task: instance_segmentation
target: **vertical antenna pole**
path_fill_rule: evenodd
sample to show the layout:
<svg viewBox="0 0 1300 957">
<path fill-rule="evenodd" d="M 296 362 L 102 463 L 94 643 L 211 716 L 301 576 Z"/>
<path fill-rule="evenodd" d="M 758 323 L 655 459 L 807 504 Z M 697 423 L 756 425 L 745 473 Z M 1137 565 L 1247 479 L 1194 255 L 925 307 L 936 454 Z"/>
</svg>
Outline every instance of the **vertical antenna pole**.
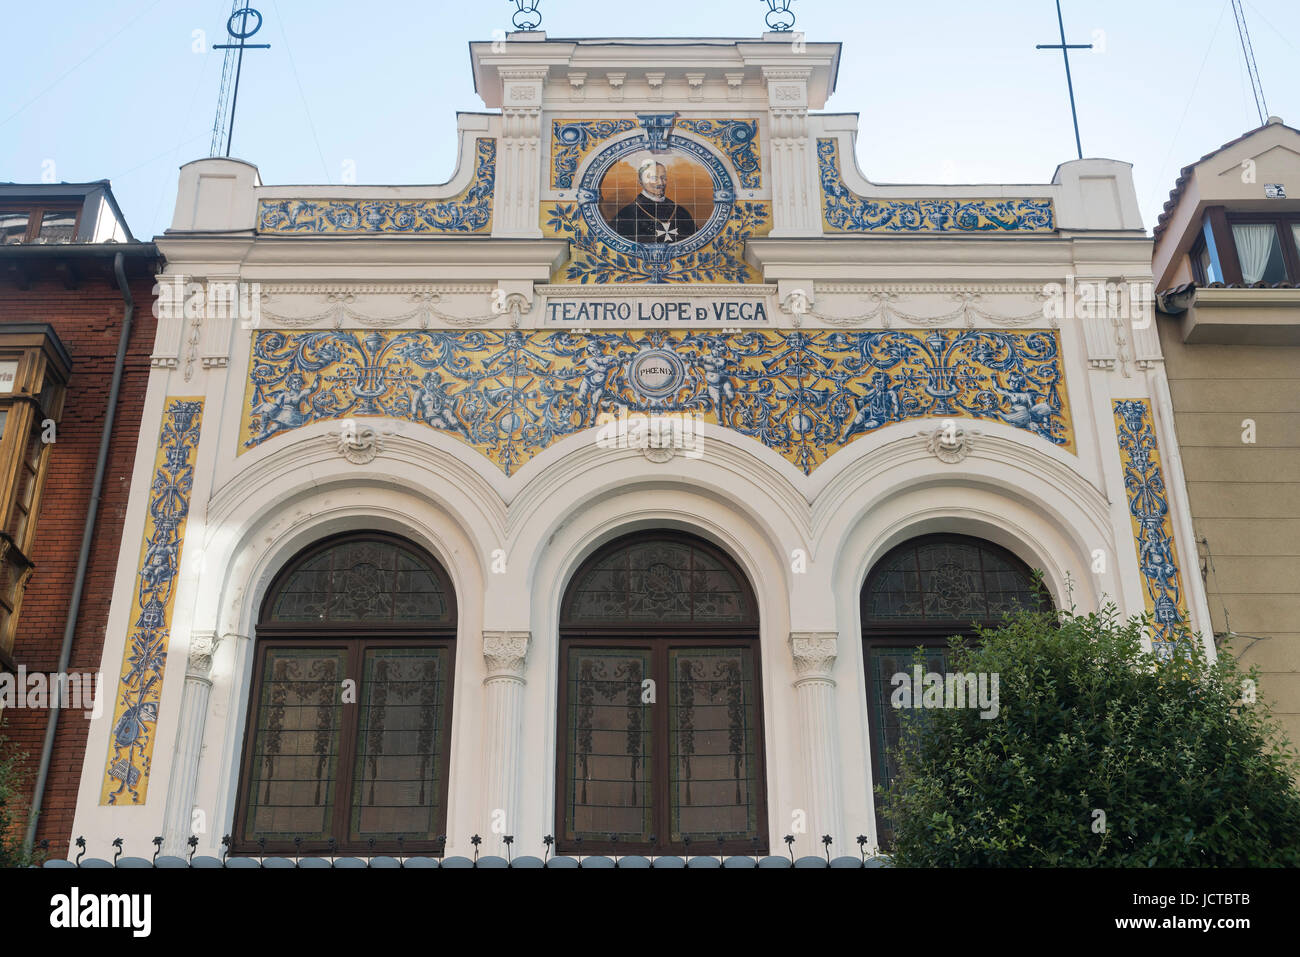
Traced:
<svg viewBox="0 0 1300 957">
<path fill-rule="evenodd" d="M 233 135 L 233 130 L 238 98 L 240 75 L 242 71 L 242 61 L 244 49 L 244 42 L 241 38 L 237 61 L 236 77 L 234 83 L 232 101 L 229 122 L 228 138 L 225 156 L 229 159 Z M 1076 125 L 1076 136 L 1077 134 L 1077 123 Z"/>
<path fill-rule="evenodd" d="M 1066 40 L 1061 9 L 1060 0 L 1056 0 L 1056 5 L 1061 42 L 1057 44 L 1037 44 L 1036 49 L 1060 49 L 1063 54 L 1068 89 L 1078 158 L 1083 158 L 1072 79 L 1068 55 L 1069 49 L 1091 49 L 1093 44 L 1068 44 Z"/>
</svg>

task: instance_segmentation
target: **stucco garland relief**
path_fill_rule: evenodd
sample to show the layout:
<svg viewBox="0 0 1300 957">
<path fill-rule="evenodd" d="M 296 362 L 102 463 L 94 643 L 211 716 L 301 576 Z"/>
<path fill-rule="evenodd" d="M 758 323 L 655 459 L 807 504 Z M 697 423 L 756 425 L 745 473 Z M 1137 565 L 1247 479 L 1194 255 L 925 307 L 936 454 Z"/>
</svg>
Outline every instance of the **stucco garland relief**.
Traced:
<svg viewBox="0 0 1300 957">
<path fill-rule="evenodd" d="M 833 314 L 816 309 L 806 296 L 796 292 L 789 293 L 780 303 L 781 310 L 798 326 L 808 317 L 833 327 L 851 327 L 877 324 L 885 330 L 896 326 L 934 328 L 959 323 L 967 329 L 974 329 L 980 321 L 1003 328 L 1044 324 L 1053 329 L 1059 328 L 1059 322 L 1054 316 L 1049 318 L 1044 307 L 1049 297 L 1039 292 L 1032 296 L 1040 303 L 1034 310 L 1010 315 L 985 308 L 984 293 L 971 291 L 952 291 L 947 294 L 946 300 L 957 303 L 956 308 L 937 313 L 919 314 L 900 307 L 906 301 L 902 293 L 889 290 L 874 290 L 858 296 L 859 300 L 874 304 L 868 311 L 849 314 Z"/>
<path fill-rule="evenodd" d="M 275 293 L 263 293 L 261 313 L 267 325 L 294 329 L 325 326 L 340 329 L 349 324 L 370 328 L 382 328 L 410 325 L 426 328 L 438 324 L 460 327 L 481 327 L 508 315 L 511 327 L 517 327 L 521 317 L 530 311 L 531 306 L 526 297 L 516 292 L 501 296 L 488 291 L 474 296 L 458 295 L 447 300 L 468 309 L 451 313 L 439 307 L 446 297 L 440 292 L 426 290 L 410 291 L 400 295 L 396 312 L 380 308 L 383 301 L 394 297 L 367 295 L 337 288 L 308 297 L 312 306 L 326 305 L 326 309 L 305 313 L 287 311 L 280 305 L 281 297 Z M 295 303 L 300 297 L 293 296 L 286 301 Z"/>
</svg>

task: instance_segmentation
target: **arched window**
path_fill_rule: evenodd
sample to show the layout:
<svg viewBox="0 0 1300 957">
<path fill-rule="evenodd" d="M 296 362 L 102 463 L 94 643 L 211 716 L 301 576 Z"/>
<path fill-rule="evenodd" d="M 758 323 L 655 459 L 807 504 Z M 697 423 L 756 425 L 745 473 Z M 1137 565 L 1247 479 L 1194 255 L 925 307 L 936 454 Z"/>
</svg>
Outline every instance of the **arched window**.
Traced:
<svg viewBox="0 0 1300 957">
<path fill-rule="evenodd" d="M 707 542 L 685 534 L 658 531 L 624 537 L 597 551 L 574 575 L 564 597 L 560 619 L 560 680 L 557 761 L 557 835 L 559 851 L 634 853 L 740 852 L 767 851 L 757 603 L 745 576 L 728 556 Z"/>
<path fill-rule="evenodd" d="M 445 571 L 430 555 L 402 539 L 380 533 L 341 535 L 316 544 L 294 558 L 275 578 L 265 599 L 256 632 L 254 669 L 232 848 L 236 853 L 438 851 L 444 834 L 456 614 L 454 593 Z"/>
<path fill-rule="evenodd" d="M 977 627 L 999 625 L 1004 615 L 1021 609 L 1050 608 L 1052 603 L 1027 566 L 1007 550 L 984 540 L 954 535 L 930 535 L 909 540 L 892 549 L 874 565 L 861 591 L 861 615 L 868 686 L 870 731 L 874 783 L 888 788 L 898 769 L 889 751 L 897 745 L 904 716 L 923 716 L 924 708 L 895 708 L 890 697 L 903 685 L 894 676 L 905 675 L 910 693 L 918 645 L 923 649 L 923 673 L 948 674 L 949 640 L 952 636 L 973 637 Z M 882 838 L 889 838 L 889 823 L 877 813 Z"/>
</svg>

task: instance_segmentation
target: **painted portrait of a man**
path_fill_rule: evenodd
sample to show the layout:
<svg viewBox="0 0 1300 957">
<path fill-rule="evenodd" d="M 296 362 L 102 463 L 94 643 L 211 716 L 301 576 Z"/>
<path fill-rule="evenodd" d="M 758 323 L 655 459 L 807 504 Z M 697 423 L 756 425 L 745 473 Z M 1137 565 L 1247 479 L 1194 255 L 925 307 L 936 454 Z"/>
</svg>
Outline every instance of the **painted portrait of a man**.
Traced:
<svg viewBox="0 0 1300 957">
<path fill-rule="evenodd" d="M 637 180 L 640 191 L 633 201 L 623 206 L 609 222 L 610 227 L 622 237 L 642 244 L 673 243 L 687 238 L 696 232 L 696 224 L 688 211 L 667 197 L 668 177 L 665 165 L 650 157 L 642 162 L 637 170 Z"/>
</svg>

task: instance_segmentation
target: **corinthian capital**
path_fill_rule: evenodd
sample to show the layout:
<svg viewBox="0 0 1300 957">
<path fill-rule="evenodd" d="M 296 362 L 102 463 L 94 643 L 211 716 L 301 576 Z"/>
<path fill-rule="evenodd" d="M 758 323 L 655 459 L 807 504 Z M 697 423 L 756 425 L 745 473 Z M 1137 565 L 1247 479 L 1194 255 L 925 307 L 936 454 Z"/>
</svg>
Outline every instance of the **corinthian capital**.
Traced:
<svg viewBox="0 0 1300 957">
<path fill-rule="evenodd" d="M 189 649 L 187 674 L 192 676 L 207 679 L 211 670 L 213 657 L 220 643 L 220 638 L 212 631 L 194 631 L 191 635 Z"/>
<path fill-rule="evenodd" d="M 792 632 L 789 641 L 796 673 L 796 680 L 817 679 L 830 680 L 837 654 L 837 632 Z"/>
<path fill-rule="evenodd" d="M 483 636 L 483 651 L 488 679 L 506 677 L 524 680 L 526 657 L 530 641 L 530 633 L 526 631 L 484 631 Z"/>
</svg>

